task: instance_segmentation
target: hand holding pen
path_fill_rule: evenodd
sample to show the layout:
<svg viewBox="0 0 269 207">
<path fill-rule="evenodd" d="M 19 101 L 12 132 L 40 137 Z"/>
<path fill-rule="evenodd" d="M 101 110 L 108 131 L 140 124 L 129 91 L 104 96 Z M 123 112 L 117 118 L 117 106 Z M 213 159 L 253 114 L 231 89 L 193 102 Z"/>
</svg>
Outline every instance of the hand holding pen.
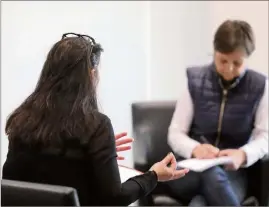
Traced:
<svg viewBox="0 0 269 207">
<path fill-rule="evenodd" d="M 203 136 L 200 137 L 201 144 L 195 147 L 192 153 L 192 155 L 194 158 L 203 159 L 209 159 L 213 158 L 218 157 L 219 152 L 220 150 L 212 145 L 211 146 L 210 142 Z"/>
</svg>

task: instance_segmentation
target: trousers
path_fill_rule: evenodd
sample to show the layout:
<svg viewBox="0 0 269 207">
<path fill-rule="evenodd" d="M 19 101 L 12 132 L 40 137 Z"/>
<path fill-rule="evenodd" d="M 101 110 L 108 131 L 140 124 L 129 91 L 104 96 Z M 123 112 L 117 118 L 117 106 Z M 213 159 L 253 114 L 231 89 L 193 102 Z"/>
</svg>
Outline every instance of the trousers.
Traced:
<svg viewBox="0 0 269 207">
<path fill-rule="evenodd" d="M 168 190 L 171 195 L 184 203 L 184 205 L 197 206 L 241 206 L 241 204 L 246 197 L 247 183 L 246 171 L 244 169 L 240 169 L 237 171 L 227 171 L 221 167 L 217 166 L 207 170 L 203 172 L 195 172 L 191 171 L 184 177 L 180 179 L 167 182 Z"/>
</svg>

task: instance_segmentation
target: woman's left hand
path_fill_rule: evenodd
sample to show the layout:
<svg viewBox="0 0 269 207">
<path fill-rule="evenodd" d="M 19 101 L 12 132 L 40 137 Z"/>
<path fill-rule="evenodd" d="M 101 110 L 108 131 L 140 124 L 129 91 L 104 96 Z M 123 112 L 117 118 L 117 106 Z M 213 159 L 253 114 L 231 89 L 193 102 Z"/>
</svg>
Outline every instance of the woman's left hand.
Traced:
<svg viewBox="0 0 269 207">
<path fill-rule="evenodd" d="M 244 151 L 240 149 L 225 149 L 227 150 L 222 150 L 220 151 L 218 156 L 220 157 L 225 156 L 231 157 L 233 161 L 233 163 L 225 166 L 227 170 L 238 170 L 246 161 L 246 155 Z"/>
<path fill-rule="evenodd" d="M 121 146 L 127 144 L 134 142 L 133 141 L 135 140 L 132 138 L 124 138 L 128 135 L 126 134 L 128 133 L 125 132 L 115 135 L 116 145 L 116 150 L 117 152 L 126 151 L 131 149 L 131 146 L 129 145 L 125 146 Z M 119 160 L 124 160 L 125 158 L 123 157 L 118 155 L 117 158 Z"/>
</svg>

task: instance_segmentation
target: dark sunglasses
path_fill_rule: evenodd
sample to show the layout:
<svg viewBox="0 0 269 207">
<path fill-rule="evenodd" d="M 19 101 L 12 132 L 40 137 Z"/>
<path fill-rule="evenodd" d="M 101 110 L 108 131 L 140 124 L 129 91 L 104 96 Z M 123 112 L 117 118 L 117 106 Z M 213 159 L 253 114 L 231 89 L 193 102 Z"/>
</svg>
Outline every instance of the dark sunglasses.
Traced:
<svg viewBox="0 0 269 207">
<path fill-rule="evenodd" d="M 83 38 L 91 43 L 92 47 L 93 46 L 96 44 L 95 39 L 90 36 L 81 34 L 73 33 L 66 33 L 62 35 L 62 39 L 70 37 L 79 37 Z"/>
</svg>

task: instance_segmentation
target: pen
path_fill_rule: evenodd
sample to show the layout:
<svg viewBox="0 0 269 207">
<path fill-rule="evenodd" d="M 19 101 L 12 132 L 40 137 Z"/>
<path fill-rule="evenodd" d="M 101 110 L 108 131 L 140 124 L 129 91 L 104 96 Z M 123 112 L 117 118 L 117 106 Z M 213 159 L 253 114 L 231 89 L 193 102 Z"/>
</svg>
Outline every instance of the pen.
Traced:
<svg viewBox="0 0 269 207">
<path fill-rule="evenodd" d="M 210 142 L 202 135 L 200 138 L 201 141 L 206 144 L 210 144 Z"/>
</svg>

